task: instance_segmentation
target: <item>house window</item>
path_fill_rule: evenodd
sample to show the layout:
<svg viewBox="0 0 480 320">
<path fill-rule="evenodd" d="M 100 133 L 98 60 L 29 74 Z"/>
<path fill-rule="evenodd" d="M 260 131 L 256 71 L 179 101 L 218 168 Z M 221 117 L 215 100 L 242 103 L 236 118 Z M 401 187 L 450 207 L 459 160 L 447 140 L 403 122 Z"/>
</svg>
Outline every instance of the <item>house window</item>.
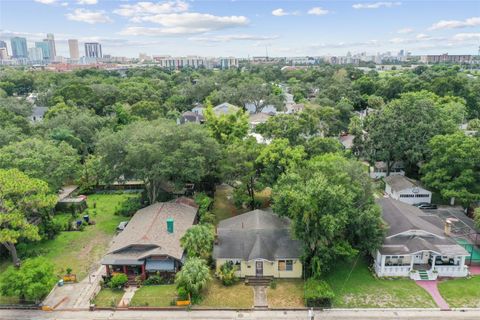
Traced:
<svg viewBox="0 0 480 320">
<path fill-rule="evenodd" d="M 278 260 L 278 271 L 292 271 L 293 269 L 293 260 Z"/>
<path fill-rule="evenodd" d="M 236 271 L 240 271 L 241 267 L 241 263 L 240 260 L 229 260 L 228 263 L 231 263 L 234 267 Z"/>
</svg>

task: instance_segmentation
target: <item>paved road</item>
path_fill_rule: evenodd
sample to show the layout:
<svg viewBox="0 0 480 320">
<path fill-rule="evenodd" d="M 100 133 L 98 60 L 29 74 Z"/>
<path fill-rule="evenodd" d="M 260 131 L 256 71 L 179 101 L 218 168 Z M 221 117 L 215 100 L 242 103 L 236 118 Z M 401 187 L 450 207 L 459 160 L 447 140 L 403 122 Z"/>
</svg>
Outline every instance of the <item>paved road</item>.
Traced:
<svg viewBox="0 0 480 320">
<path fill-rule="evenodd" d="M 13 310 L 0 310 L 0 319 L 5 320 L 181 320 L 185 319 L 202 320 L 265 320 L 270 319 L 297 320 L 307 320 L 307 311 L 250 311 L 246 312 L 226 311 L 201 311 L 197 310 L 191 311 L 100 311 L 93 312 L 85 311 L 56 311 L 52 312 Z M 454 320 L 458 319 L 467 320 L 480 319 L 480 309 L 462 312 L 458 311 L 418 310 L 332 310 L 315 312 L 315 320 L 341 320 L 362 319 L 366 320 L 411 319 L 433 320 L 440 319 L 445 319 Z"/>
</svg>

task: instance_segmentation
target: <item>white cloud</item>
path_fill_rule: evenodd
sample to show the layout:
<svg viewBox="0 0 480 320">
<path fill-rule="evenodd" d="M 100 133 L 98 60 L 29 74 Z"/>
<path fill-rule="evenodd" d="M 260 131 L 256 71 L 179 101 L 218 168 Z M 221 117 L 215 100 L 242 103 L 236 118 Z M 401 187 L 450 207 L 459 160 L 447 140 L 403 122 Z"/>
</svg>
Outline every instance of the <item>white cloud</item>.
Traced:
<svg viewBox="0 0 480 320">
<path fill-rule="evenodd" d="M 66 7 L 70 4 L 67 2 L 62 2 L 60 5 L 64 7 Z"/>
<path fill-rule="evenodd" d="M 401 34 L 408 34 L 413 32 L 415 30 L 411 28 L 403 28 L 396 31 L 398 32 L 396 33 Z"/>
<path fill-rule="evenodd" d="M 279 8 L 277 9 L 276 9 L 272 11 L 272 15 L 277 16 L 285 16 L 290 14 L 284 10 L 285 9 Z"/>
<path fill-rule="evenodd" d="M 208 14 L 189 12 L 184 13 L 162 14 L 134 18 L 132 21 L 137 22 L 149 22 L 162 25 L 167 33 L 193 33 L 206 32 L 234 27 L 244 26 L 248 24 L 249 20 L 244 16 L 217 16 L 210 14 Z"/>
<path fill-rule="evenodd" d="M 298 11 L 294 11 L 288 12 L 281 8 L 280 8 L 273 10 L 271 13 L 272 15 L 280 17 L 281 16 L 293 15 L 295 16 L 300 15 L 300 12 Z"/>
<path fill-rule="evenodd" d="M 389 8 L 402 5 L 401 4 L 401 2 L 376 2 L 372 3 L 360 3 L 354 4 L 351 6 L 355 9 L 377 9 L 383 7 Z"/>
<path fill-rule="evenodd" d="M 98 3 L 98 0 L 77 0 L 77 4 L 82 5 L 93 5 Z"/>
<path fill-rule="evenodd" d="M 58 0 L 33 0 L 36 2 L 49 5 L 51 4 L 55 4 Z"/>
<path fill-rule="evenodd" d="M 430 30 L 450 29 L 461 28 L 480 26 L 480 17 L 472 17 L 464 20 L 442 20 L 432 25 L 429 29 Z"/>
<path fill-rule="evenodd" d="M 90 24 L 102 23 L 106 23 L 113 22 L 111 18 L 106 15 L 105 11 L 102 10 L 98 11 L 92 11 L 81 8 L 80 9 L 76 9 L 71 13 L 67 13 L 66 15 L 67 19 L 75 21 L 84 22 Z"/>
<path fill-rule="evenodd" d="M 316 15 L 320 16 L 321 15 L 325 15 L 329 13 L 329 10 L 321 8 L 322 7 L 312 7 L 307 13 L 311 15 Z"/>
<path fill-rule="evenodd" d="M 188 10 L 189 4 L 183 1 L 179 0 L 180 1 L 171 1 L 154 3 L 152 2 L 139 2 L 135 4 L 129 5 L 131 4 L 122 5 L 117 9 L 113 12 L 121 16 L 130 17 L 143 16 L 159 14 L 163 14 L 184 12 Z"/>
<path fill-rule="evenodd" d="M 430 39 L 432 38 L 428 35 L 423 33 L 418 33 L 420 34 L 417 34 L 415 38 L 419 40 L 425 40 Z"/>
<path fill-rule="evenodd" d="M 265 41 L 277 39 L 280 37 L 278 36 L 261 36 L 245 34 L 237 34 L 235 35 L 213 35 L 209 36 L 193 37 L 189 38 L 189 40 L 204 42 L 204 41 L 209 42 L 219 42 L 242 41 Z"/>
<path fill-rule="evenodd" d="M 480 33 L 457 33 L 459 34 L 455 34 L 452 38 L 452 40 L 457 41 L 462 41 L 460 42 L 473 40 L 476 41 L 480 41 Z"/>
</svg>

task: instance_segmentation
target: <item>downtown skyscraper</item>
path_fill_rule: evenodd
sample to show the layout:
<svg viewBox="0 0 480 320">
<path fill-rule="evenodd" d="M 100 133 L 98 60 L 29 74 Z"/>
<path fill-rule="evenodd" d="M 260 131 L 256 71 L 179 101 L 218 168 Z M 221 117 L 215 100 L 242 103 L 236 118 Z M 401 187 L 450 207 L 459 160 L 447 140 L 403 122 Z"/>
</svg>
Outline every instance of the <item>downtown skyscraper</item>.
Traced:
<svg viewBox="0 0 480 320">
<path fill-rule="evenodd" d="M 90 42 L 84 44 L 85 48 L 85 57 L 88 58 L 102 58 L 102 48 L 100 43 L 96 42 Z"/>
<path fill-rule="evenodd" d="M 20 37 L 13 37 L 12 39 L 11 37 L 12 56 L 15 58 L 28 58 L 28 54 L 27 43 L 26 38 Z"/>
<path fill-rule="evenodd" d="M 79 47 L 78 40 L 76 39 L 69 39 L 68 41 L 70 57 L 71 60 L 78 60 L 79 58 Z"/>
</svg>

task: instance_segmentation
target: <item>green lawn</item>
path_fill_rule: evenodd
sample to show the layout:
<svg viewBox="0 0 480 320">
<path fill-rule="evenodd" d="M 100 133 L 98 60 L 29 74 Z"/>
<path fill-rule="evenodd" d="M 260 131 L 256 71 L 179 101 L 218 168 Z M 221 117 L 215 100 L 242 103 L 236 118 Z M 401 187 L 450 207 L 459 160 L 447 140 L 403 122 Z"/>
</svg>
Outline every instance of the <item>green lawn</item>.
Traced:
<svg viewBox="0 0 480 320">
<path fill-rule="evenodd" d="M 245 285 L 243 281 L 240 281 L 232 286 L 226 287 L 217 279 L 213 279 L 202 292 L 202 301 L 199 303 L 199 307 L 209 307 L 232 308 L 251 308 L 253 305 L 253 288 Z"/>
<path fill-rule="evenodd" d="M 267 299 L 269 307 L 274 308 L 295 308 L 304 307 L 304 283 L 303 279 L 277 279 L 276 281 L 277 285 L 275 289 L 269 288 L 267 290 Z"/>
<path fill-rule="evenodd" d="M 212 212 L 216 217 L 218 222 L 225 219 L 250 211 L 248 208 L 243 208 L 239 209 L 235 207 L 233 200 L 233 188 L 229 186 L 225 185 L 217 186 L 216 191 L 214 197 L 214 202 Z M 264 190 L 256 194 L 256 198 L 262 202 L 262 207 L 268 207 L 271 193 L 271 189 L 267 188 Z"/>
<path fill-rule="evenodd" d="M 144 286 L 137 290 L 135 294 L 130 303 L 130 306 L 139 306 L 162 307 L 166 307 L 171 306 L 171 302 L 176 298 L 176 285 L 158 285 L 156 286 Z"/>
<path fill-rule="evenodd" d="M 439 283 L 438 287 L 440 292 L 442 296 L 446 301 L 450 307 L 465 307 L 480 308 L 480 276 L 475 276 L 469 279 L 457 279 L 445 280 Z"/>
<path fill-rule="evenodd" d="M 401 278 L 391 279 L 379 279 L 374 277 L 368 267 L 366 259 L 362 258 L 358 258 L 355 268 L 351 269 L 355 261 L 337 263 L 329 274 L 324 279 L 331 285 L 336 295 L 333 304 L 333 308 L 385 308 L 396 307 L 400 308 L 415 307 L 423 308 L 436 307 L 430 295 L 423 289 L 415 284 L 413 280 Z"/>
<path fill-rule="evenodd" d="M 97 295 L 95 298 L 93 303 L 98 307 L 116 307 L 119 303 L 124 294 L 124 290 L 105 288 L 103 288 Z"/>
<path fill-rule="evenodd" d="M 95 225 L 87 226 L 83 232 L 75 231 L 61 232 L 58 236 L 53 239 L 34 243 L 29 246 L 30 252 L 44 256 L 55 264 L 56 270 L 59 274 L 63 273 L 67 267 L 71 267 L 79 280 L 85 277 L 91 269 L 94 264 L 99 261 L 104 254 L 115 232 L 117 226 L 120 222 L 129 219 L 124 217 L 114 215 L 115 209 L 117 205 L 129 197 L 136 196 L 131 194 L 95 194 L 88 196 L 87 202 L 90 209 L 91 220 L 95 221 Z M 10 264 L 10 262 L 0 264 L 0 271 Z M 96 204 L 96 210 L 92 209 L 94 201 Z"/>
</svg>

